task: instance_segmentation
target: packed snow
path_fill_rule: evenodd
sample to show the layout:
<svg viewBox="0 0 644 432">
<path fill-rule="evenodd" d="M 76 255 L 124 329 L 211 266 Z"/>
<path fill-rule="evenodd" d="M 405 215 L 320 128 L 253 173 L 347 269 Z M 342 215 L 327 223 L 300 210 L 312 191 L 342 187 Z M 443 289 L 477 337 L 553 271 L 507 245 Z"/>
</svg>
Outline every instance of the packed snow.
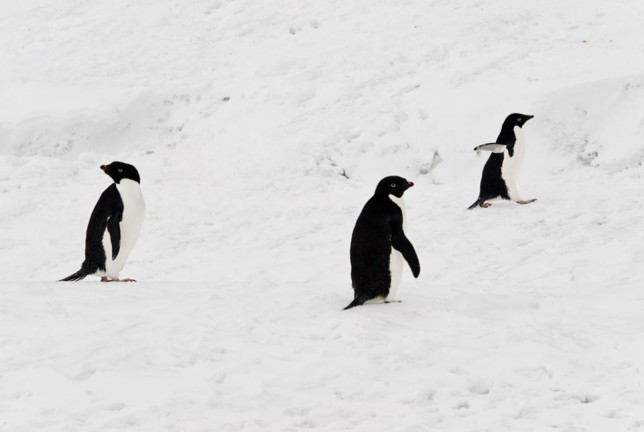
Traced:
<svg viewBox="0 0 644 432">
<path fill-rule="evenodd" d="M 0 20 L 0 262 L 0 431 L 341 431 L 644 431 L 644 46 L 641 41 L 644 5 L 636 0 L 515 2 L 371 0 L 309 2 L 232 0 L 44 1 L 3 2 Z M 348 243 L 355 220 L 380 179 L 395 173 L 417 184 L 405 193 L 409 236 L 422 262 L 418 280 L 406 268 L 397 304 L 368 305 L 342 312 L 352 298 Z M 138 283 L 54 282 L 78 270 L 83 259 L 85 229 L 93 206 L 110 181 L 98 167 L 117 159 L 137 166 L 148 211 L 142 233 L 121 276 L 137 279 Z M 476 199 L 485 154 L 472 148 L 495 139 L 505 116 L 513 112 L 536 115 L 524 127 L 527 151 L 517 185 L 524 199 L 539 199 L 529 206 L 499 201 L 487 209 L 464 210 Z"/>
</svg>

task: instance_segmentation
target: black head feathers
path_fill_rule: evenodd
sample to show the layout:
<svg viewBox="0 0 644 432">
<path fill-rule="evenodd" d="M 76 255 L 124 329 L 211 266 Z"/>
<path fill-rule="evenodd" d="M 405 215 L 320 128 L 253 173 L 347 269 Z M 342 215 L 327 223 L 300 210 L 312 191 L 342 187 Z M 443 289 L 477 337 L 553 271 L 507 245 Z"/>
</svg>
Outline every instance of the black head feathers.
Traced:
<svg viewBox="0 0 644 432">
<path fill-rule="evenodd" d="M 136 168 L 132 165 L 126 163 L 115 161 L 108 165 L 101 165 L 100 168 L 108 175 L 118 184 L 123 179 L 129 179 L 140 183 L 140 177 L 138 172 Z"/>
<path fill-rule="evenodd" d="M 406 190 L 414 185 L 414 183 L 410 182 L 403 178 L 398 176 L 389 176 L 382 179 L 378 184 L 374 195 L 393 195 L 400 198 Z"/>
<path fill-rule="evenodd" d="M 508 115 L 504 122 L 503 127 L 504 128 L 508 127 L 512 128 L 516 126 L 521 127 L 529 120 L 533 118 L 533 115 L 529 115 L 517 113 L 512 114 Z"/>
</svg>

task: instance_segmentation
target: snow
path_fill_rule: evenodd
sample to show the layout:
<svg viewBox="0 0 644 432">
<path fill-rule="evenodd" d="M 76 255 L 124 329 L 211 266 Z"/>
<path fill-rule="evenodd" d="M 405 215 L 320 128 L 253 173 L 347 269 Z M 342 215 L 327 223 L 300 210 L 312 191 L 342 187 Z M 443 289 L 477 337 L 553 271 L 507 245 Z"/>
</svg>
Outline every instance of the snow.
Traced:
<svg viewBox="0 0 644 432">
<path fill-rule="evenodd" d="M 634 0 L 557 2 L 394 1 L 254 2 L 248 0 L 51 2 L 32 0 L 4 4 L 0 22 L 0 264 L 0 431 L 299 431 L 303 430 L 490 431 L 644 431 L 644 247 L 644 146 L 642 5 Z M 398 296 L 402 303 L 341 310 L 352 298 L 348 253 L 350 233 L 361 209 L 382 176 L 401 175 L 417 184 L 405 194 L 409 236 L 421 260 L 420 278 L 405 272 Z M 139 283 L 53 282 L 76 271 L 82 263 L 85 227 L 95 201 L 110 182 L 98 167 L 117 159 L 138 167 L 148 211 L 142 233 L 121 275 Z M 526 156 L 517 184 L 523 199 L 538 198 L 534 204 L 495 203 L 490 209 L 464 210 L 475 200 L 485 155 L 472 149 L 495 138 L 505 116 L 513 111 L 536 115 L 525 126 Z"/>
</svg>

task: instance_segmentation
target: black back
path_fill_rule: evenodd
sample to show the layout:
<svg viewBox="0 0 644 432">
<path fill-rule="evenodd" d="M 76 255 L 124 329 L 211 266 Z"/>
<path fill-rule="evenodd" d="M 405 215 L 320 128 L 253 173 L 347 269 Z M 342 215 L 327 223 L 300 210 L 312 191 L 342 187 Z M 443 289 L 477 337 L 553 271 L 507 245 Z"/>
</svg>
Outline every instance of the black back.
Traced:
<svg viewBox="0 0 644 432">
<path fill-rule="evenodd" d="M 389 176 L 380 181 L 373 197 L 368 200 L 358 218 L 352 234 L 350 251 L 352 284 L 354 289 L 354 303 L 351 307 L 361 304 L 368 300 L 388 295 L 391 284 L 391 276 L 389 268 L 389 262 L 392 246 L 400 251 L 409 264 L 416 277 L 420 271 L 420 265 L 415 251 L 412 245 L 406 237 L 403 230 L 403 215 L 400 207 L 389 198 L 390 194 L 399 197 L 413 184 L 401 177 Z"/>
<path fill-rule="evenodd" d="M 82 265 L 82 269 L 86 270 L 90 275 L 98 270 L 105 270 L 106 257 L 102 242 L 106 228 L 109 232 L 112 248 L 112 259 L 115 259 L 118 254 L 120 247 L 120 224 L 123 214 L 123 202 L 115 184 L 112 184 L 102 193 L 91 214 L 86 232 L 85 253 L 85 260 Z"/>
<path fill-rule="evenodd" d="M 480 186 L 479 200 L 485 200 L 500 197 L 504 199 L 510 199 L 505 182 L 502 177 L 502 167 L 506 153 L 491 153 L 483 169 Z M 513 128 L 517 126 L 521 127 L 534 116 L 517 113 L 513 113 L 506 117 L 496 141 L 496 143 L 506 145 L 509 157 L 514 157 L 514 146 L 516 142 L 516 136 Z"/>
<path fill-rule="evenodd" d="M 480 185 L 479 199 L 483 199 L 485 200 L 500 197 L 506 199 L 510 199 L 508 193 L 507 186 L 502 176 L 502 167 L 504 159 L 504 153 L 492 153 L 485 164 L 483 170 Z"/>
</svg>

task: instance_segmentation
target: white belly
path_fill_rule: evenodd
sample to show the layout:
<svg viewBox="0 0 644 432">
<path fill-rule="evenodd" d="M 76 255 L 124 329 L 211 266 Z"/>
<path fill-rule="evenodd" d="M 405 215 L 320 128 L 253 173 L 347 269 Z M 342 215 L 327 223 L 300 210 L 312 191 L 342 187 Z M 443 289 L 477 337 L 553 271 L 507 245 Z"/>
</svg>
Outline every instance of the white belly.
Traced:
<svg viewBox="0 0 644 432">
<path fill-rule="evenodd" d="M 103 245 L 106 255 L 106 267 L 105 274 L 99 274 L 99 276 L 107 276 L 114 279 L 118 278 L 120 272 L 123 268 L 137 240 L 140 233 L 145 213 L 145 203 L 141 191 L 140 186 L 137 182 L 123 178 L 116 186 L 121 196 L 123 203 L 123 216 L 120 226 L 121 240 L 119 253 L 114 259 L 112 256 L 112 248 L 109 234 L 106 229 L 103 238 Z"/>
<path fill-rule="evenodd" d="M 390 257 L 390 265 L 391 283 L 389 293 L 386 299 L 390 301 L 395 300 L 397 292 L 400 286 L 404 264 L 405 261 L 403 255 L 392 247 Z M 406 208 L 403 198 L 398 198 L 389 194 L 389 198 L 400 207 L 403 218 L 403 232 L 406 232 L 407 225 Z"/>
<path fill-rule="evenodd" d="M 515 126 L 514 131 L 516 139 L 513 156 L 511 158 L 507 150 L 504 153 L 504 158 L 502 166 L 502 176 L 508 189 L 508 194 L 512 200 L 520 200 L 516 185 L 518 174 L 522 164 L 525 152 L 525 143 L 522 128 Z"/>
<path fill-rule="evenodd" d="M 402 254 L 396 250 L 392 248 L 390 258 L 390 263 L 391 283 L 388 296 L 387 296 L 386 300 L 395 300 L 398 289 L 399 289 L 402 277 L 402 273 L 404 262 L 404 258 Z"/>
</svg>

